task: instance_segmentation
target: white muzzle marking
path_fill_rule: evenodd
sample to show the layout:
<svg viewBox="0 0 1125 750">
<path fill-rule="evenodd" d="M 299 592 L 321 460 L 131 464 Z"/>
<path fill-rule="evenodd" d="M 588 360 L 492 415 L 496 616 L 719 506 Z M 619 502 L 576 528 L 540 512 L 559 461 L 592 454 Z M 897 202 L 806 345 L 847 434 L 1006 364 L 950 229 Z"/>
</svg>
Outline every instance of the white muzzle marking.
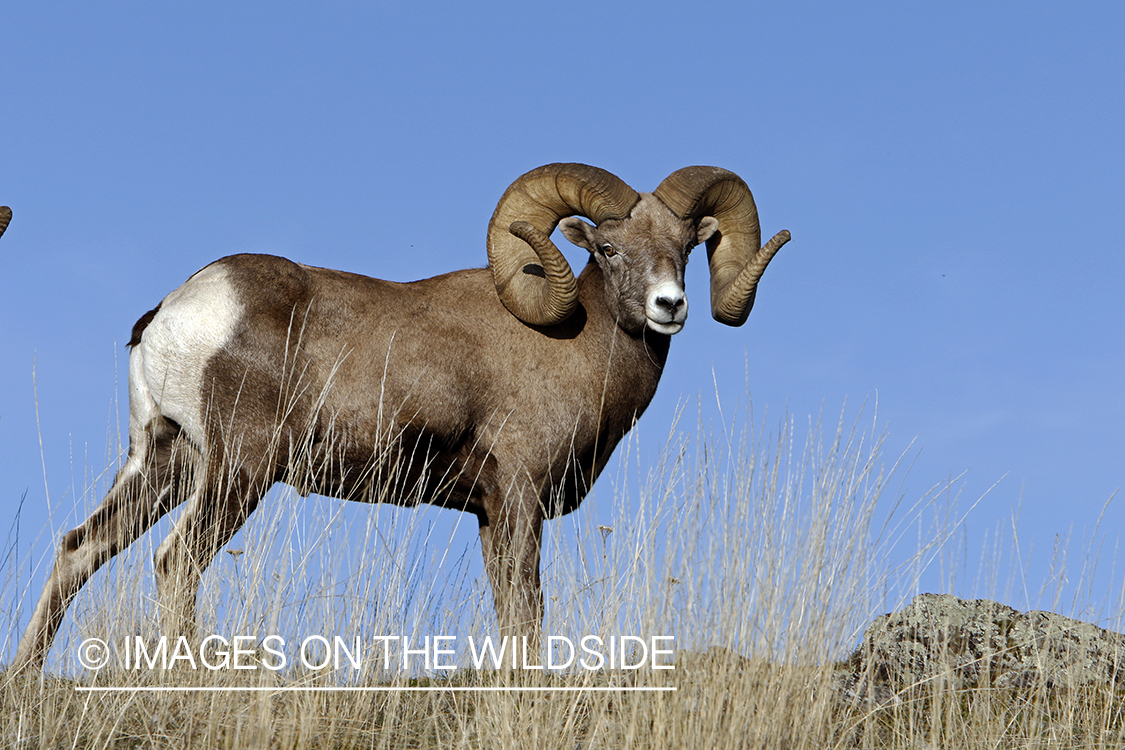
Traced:
<svg viewBox="0 0 1125 750">
<path fill-rule="evenodd" d="M 657 332 L 671 335 L 677 333 L 682 329 L 688 313 L 688 302 L 683 288 L 678 283 L 671 281 L 665 281 L 651 288 L 647 297 L 645 309 L 648 327 Z"/>
</svg>

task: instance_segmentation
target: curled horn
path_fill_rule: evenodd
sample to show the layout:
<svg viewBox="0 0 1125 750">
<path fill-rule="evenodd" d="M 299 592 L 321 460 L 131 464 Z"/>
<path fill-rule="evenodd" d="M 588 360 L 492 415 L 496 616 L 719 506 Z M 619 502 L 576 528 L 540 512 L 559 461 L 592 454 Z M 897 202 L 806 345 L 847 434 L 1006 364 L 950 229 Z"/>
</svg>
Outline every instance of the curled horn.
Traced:
<svg viewBox="0 0 1125 750">
<path fill-rule="evenodd" d="M 717 167 L 691 166 L 673 172 L 654 190 L 654 195 L 680 218 L 697 221 L 706 216 L 713 216 L 719 223 L 719 229 L 707 242 L 711 281 L 712 316 L 725 325 L 740 326 L 745 322 L 753 305 L 757 284 L 770 260 L 791 237 L 788 230 L 781 231 L 762 248 L 759 220 L 752 193 L 744 181 L 732 172 Z"/>
<path fill-rule="evenodd" d="M 10 208 L 6 206 L 0 206 L 0 235 L 1 237 L 11 221 L 12 216 L 12 212 Z"/>
<path fill-rule="evenodd" d="M 611 218 L 625 218 L 639 200 L 639 195 L 623 181 L 605 170 L 582 164 L 558 163 L 537 168 L 518 178 L 502 196 L 489 224 L 487 245 L 489 264 L 500 300 L 513 315 L 531 325 L 554 325 L 568 318 L 577 307 L 577 284 L 570 267 L 549 236 L 561 219 L 576 215 L 586 216 L 596 224 Z"/>
</svg>

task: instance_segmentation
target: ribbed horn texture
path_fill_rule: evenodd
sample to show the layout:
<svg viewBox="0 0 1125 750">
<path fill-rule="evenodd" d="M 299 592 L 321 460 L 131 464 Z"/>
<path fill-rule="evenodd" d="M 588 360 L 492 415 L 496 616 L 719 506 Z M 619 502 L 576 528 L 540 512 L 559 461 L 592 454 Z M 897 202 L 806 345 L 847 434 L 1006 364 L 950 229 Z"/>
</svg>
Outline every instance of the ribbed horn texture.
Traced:
<svg viewBox="0 0 1125 750">
<path fill-rule="evenodd" d="M 720 322 L 732 326 L 740 326 L 745 322 L 753 305 L 757 284 L 771 258 L 790 238 L 789 231 L 781 231 L 762 248 L 758 214 L 751 191 L 743 180 L 735 173 L 717 167 L 693 166 L 678 170 L 667 177 L 653 193 L 681 219 L 697 220 L 710 215 L 719 222 L 719 229 L 707 242 L 711 281 L 712 316 Z"/>
<path fill-rule="evenodd" d="M 6 206 L 0 206 L 0 236 L 2 236 L 11 221 L 12 216 L 12 212 L 10 208 Z"/>
<path fill-rule="evenodd" d="M 577 307 L 577 284 L 570 266 L 549 237 L 561 219 L 576 215 L 585 216 L 597 224 L 612 218 L 624 219 L 639 200 L 639 195 L 623 181 L 605 170 L 583 164 L 555 163 L 532 170 L 515 181 L 502 196 L 489 224 L 487 245 L 489 264 L 500 299 L 513 315 L 531 325 L 554 325 L 568 318 Z"/>
</svg>

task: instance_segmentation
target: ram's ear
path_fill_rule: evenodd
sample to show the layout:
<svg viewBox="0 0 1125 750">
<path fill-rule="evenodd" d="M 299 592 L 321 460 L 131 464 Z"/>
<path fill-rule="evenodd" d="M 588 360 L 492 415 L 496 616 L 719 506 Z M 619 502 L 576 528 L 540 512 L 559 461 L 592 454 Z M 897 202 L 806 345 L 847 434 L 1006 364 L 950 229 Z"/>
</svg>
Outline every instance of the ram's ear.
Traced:
<svg viewBox="0 0 1125 750">
<path fill-rule="evenodd" d="M 595 248 L 594 227 L 576 217 L 569 217 L 563 219 L 558 226 L 563 235 L 573 244 L 594 253 Z"/>
<path fill-rule="evenodd" d="M 697 226 L 697 233 L 696 244 L 700 245 L 704 243 L 714 235 L 719 229 L 719 221 L 713 217 L 706 216 L 701 218 Z"/>
</svg>

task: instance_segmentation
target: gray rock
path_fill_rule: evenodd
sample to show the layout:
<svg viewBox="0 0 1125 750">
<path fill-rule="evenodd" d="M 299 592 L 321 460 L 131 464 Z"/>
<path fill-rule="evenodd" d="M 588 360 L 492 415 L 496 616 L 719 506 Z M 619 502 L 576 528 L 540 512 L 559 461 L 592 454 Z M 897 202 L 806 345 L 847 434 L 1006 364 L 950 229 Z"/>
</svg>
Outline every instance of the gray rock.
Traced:
<svg viewBox="0 0 1125 750">
<path fill-rule="evenodd" d="M 851 656 L 838 685 L 848 699 L 887 705 L 904 691 L 985 687 L 1006 688 L 1104 686 L 1125 687 L 1125 636 L 1093 625 L 1047 612 L 1021 612 L 992 600 L 963 600 L 950 595 L 921 594 L 900 611 L 878 617 L 866 630 L 861 644 Z"/>
</svg>

